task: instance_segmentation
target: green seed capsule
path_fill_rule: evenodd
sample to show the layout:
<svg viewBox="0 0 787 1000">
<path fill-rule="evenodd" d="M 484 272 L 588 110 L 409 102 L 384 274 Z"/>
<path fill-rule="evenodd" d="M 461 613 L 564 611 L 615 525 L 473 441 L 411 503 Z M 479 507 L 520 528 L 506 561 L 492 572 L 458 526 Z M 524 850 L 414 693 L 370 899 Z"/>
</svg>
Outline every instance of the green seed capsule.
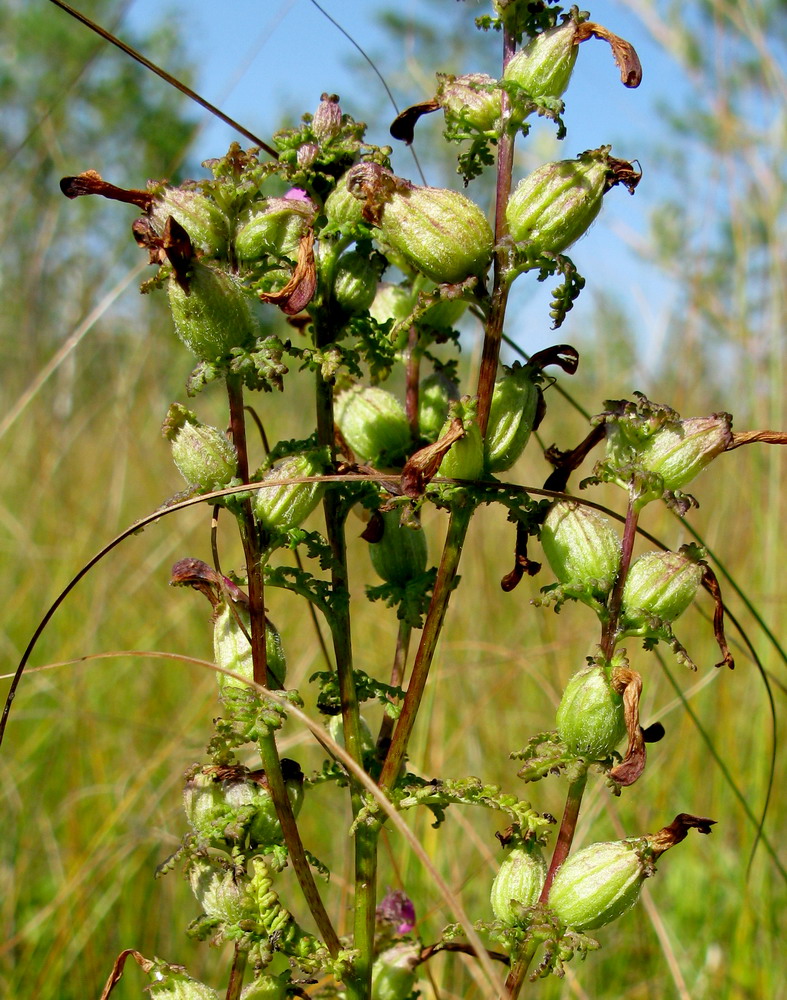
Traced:
<svg viewBox="0 0 787 1000">
<path fill-rule="evenodd" d="M 386 582 L 403 587 L 411 580 L 425 571 L 427 562 L 427 544 L 425 534 L 421 527 L 401 525 L 399 511 L 389 511 L 382 514 L 383 532 L 380 540 L 369 545 L 369 552 L 372 564 L 378 575 Z"/>
<path fill-rule="evenodd" d="M 237 473 L 237 453 L 225 434 L 216 428 L 200 423 L 194 413 L 179 404 L 171 404 L 162 432 L 171 442 L 173 461 L 188 484 L 198 487 L 201 492 L 211 492 L 226 487 Z"/>
<path fill-rule="evenodd" d="M 553 571 L 561 583 L 585 583 L 595 580 L 594 589 L 597 595 L 604 596 L 610 591 L 618 572 L 621 555 L 620 538 L 608 520 L 595 510 L 575 501 L 559 500 L 551 506 L 542 527 L 541 536 L 542 547 Z"/>
<path fill-rule="evenodd" d="M 452 479 L 477 480 L 482 478 L 484 470 L 484 445 L 479 426 L 474 419 L 465 424 L 465 436 L 453 444 L 442 460 L 438 472 L 439 476 Z M 444 426 L 441 432 L 441 436 L 447 432 L 451 425 L 449 420 Z"/>
<path fill-rule="evenodd" d="M 188 873 L 190 885 L 197 901 L 206 915 L 211 918 L 226 924 L 235 924 L 244 917 L 243 893 L 232 872 L 216 868 L 207 861 L 198 860 L 191 865 Z"/>
<path fill-rule="evenodd" d="M 335 187 L 326 200 L 323 211 L 328 221 L 329 229 L 338 229 L 342 227 L 353 227 L 359 224 L 362 220 L 363 207 L 361 202 L 352 194 L 347 185 L 348 173 L 340 178 Z"/>
<path fill-rule="evenodd" d="M 536 844 L 526 841 L 523 845 L 514 847 L 507 853 L 493 882 L 491 893 L 491 902 L 493 913 L 497 919 L 509 925 L 519 925 L 522 919 L 519 912 L 519 907 L 530 907 L 537 903 L 544 885 L 547 871 L 547 866 L 540 847 Z"/>
<path fill-rule="evenodd" d="M 578 671 L 569 680 L 558 708 L 556 721 L 558 734 L 572 754 L 592 760 L 607 758 L 626 735 L 626 727 L 622 696 L 615 691 L 610 682 L 608 673 L 602 666 L 591 666 Z"/>
<path fill-rule="evenodd" d="M 185 977 L 174 980 L 168 976 L 163 984 L 154 982 L 147 987 L 146 991 L 153 1000 L 220 1000 L 219 992 L 198 981 Z"/>
<path fill-rule="evenodd" d="M 440 84 L 435 98 L 443 108 L 447 122 L 470 127 L 480 132 L 491 132 L 499 125 L 501 113 L 501 91 L 496 87 L 497 81 L 484 73 L 473 73 L 457 77 L 438 74 Z"/>
<path fill-rule="evenodd" d="M 647 625 L 648 617 L 655 617 L 667 622 L 675 621 L 691 604 L 701 584 L 703 576 L 703 567 L 682 552 L 647 552 L 632 564 L 624 586 L 622 602 L 622 619 L 625 628 L 635 628 Z"/>
<path fill-rule="evenodd" d="M 242 989 L 240 1000 L 284 1000 L 289 995 L 286 982 L 277 976 L 262 975 Z"/>
<path fill-rule="evenodd" d="M 509 470 L 525 449 L 536 418 L 539 402 L 539 390 L 532 377 L 538 373 L 533 368 L 516 363 L 512 368 L 507 368 L 504 376 L 495 383 L 492 397 L 485 444 L 485 463 L 487 471 L 494 473 Z"/>
<path fill-rule="evenodd" d="M 321 482 L 308 483 L 284 483 L 280 486 L 266 487 L 255 491 L 252 500 L 252 509 L 259 524 L 268 531 L 283 532 L 297 528 L 317 506 L 325 489 Z M 273 483 L 294 478 L 320 476 L 325 470 L 325 463 L 318 453 L 311 452 L 288 457 L 280 462 L 265 474 L 263 482 Z"/>
<path fill-rule="evenodd" d="M 343 720 L 342 715 L 335 715 L 330 717 L 328 724 L 328 731 L 332 739 L 344 749 L 346 749 Z M 375 741 L 368 723 L 362 716 L 360 719 L 360 726 L 362 749 L 364 753 L 375 751 Z"/>
<path fill-rule="evenodd" d="M 537 35 L 511 58 L 504 71 L 504 79 L 513 81 L 523 88 L 530 97 L 537 101 L 560 98 L 568 86 L 577 59 L 578 47 L 576 40 L 578 25 L 573 18 L 564 23 L 542 32 Z"/>
<path fill-rule="evenodd" d="M 692 480 L 732 443 L 732 417 L 726 413 L 718 413 L 710 416 L 681 420 L 679 429 L 664 428 L 652 435 L 640 453 L 639 460 L 645 469 L 659 474 L 664 482 L 664 489 L 673 491 L 680 489 Z"/>
<path fill-rule="evenodd" d="M 581 154 L 578 159 L 553 162 L 542 166 L 520 182 L 508 202 L 506 216 L 510 234 L 519 243 L 529 242 L 536 253 L 560 254 L 567 249 L 586 232 L 600 211 L 604 194 L 617 183 L 624 183 L 632 193 L 640 176 L 628 162 L 609 156 L 610 146 L 605 146 Z"/>
<path fill-rule="evenodd" d="M 150 211 L 151 224 L 157 233 L 163 233 L 168 218 L 171 217 L 184 228 L 195 248 L 212 257 L 225 256 L 228 248 L 229 230 L 229 221 L 215 203 L 198 190 L 185 188 L 166 188 L 153 202 Z"/>
<path fill-rule="evenodd" d="M 419 963 L 421 948 L 416 944 L 402 942 L 382 952 L 375 960 L 372 969 L 371 1000 L 409 1000 L 412 994 L 416 977 L 415 969 Z"/>
<path fill-rule="evenodd" d="M 253 664 L 250 644 L 239 623 L 238 618 L 250 637 L 250 619 L 248 611 L 237 603 L 231 608 L 225 604 L 214 620 L 214 659 L 217 665 L 243 677 L 249 681 L 253 681 Z M 276 685 L 283 687 L 286 679 L 287 665 L 280 634 L 273 624 L 266 617 L 266 656 L 268 672 Z M 247 688 L 245 684 L 235 678 L 222 673 L 217 673 L 219 690 L 223 692 L 234 688 Z"/>
<path fill-rule="evenodd" d="M 356 386 L 340 394 L 335 403 L 335 420 L 346 442 L 361 462 L 379 467 L 387 467 L 401 463 L 410 448 L 411 432 L 403 406 L 393 394 L 380 388 Z"/>
<path fill-rule="evenodd" d="M 240 222 L 235 239 L 235 251 L 240 260 L 253 261 L 268 255 L 293 259 L 297 258 L 300 241 L 314 219 L 315 211 L 313 202 L 294 198 L 269 198 L 262 205 L 253 207 Z"/>
<path fill-rule="evenodd" d="M 434 373 L 422 381 L 419 388 L 419 430 L 422 437 L 427 441 L 432 443 L 437 440 L 446 421 L 450 404 L 459 398 L 457 385 L 441 373 Z"/>
<path fill-rule="evenodd" d="M 337 265 L 334 278 L 334 297 L 339 306 L 348 313 L 355 314 L 365 311 L 371 306 L 377 293 L 377 285 L 380 274 L 380 268 L 366 256 L 356 251 L 350 251 L 342 256 Z"/>
<path fill-rule="evenodd" d="M 557 871 L 549 894 L 548 903 L 562 924 L 579 931 L 592 930 L 612 922 L 633 906 L 639 897 L 643 881 L 652 871 L 652 866 L 642 859 L 647 847 L 645 839 L 596 843 L 569 857 Z"/>
<path fill-rule="evenodd" d="M 377 164 L 363 163 L 351 169 L 348 179 L 348 188 L 357 197 L 366 202 L 365 210 L 379 227 L 385 241 L 395 251 L 399 252 L 408 264 L 437 283 L 457 283 L 472 275 L 483 275 L 490 264 L 494 239 L 491 228 L 480 208 L 466 196 L 448 189 L 420 187 L 395 176 Z"/>
<path fill-rule="evenodd" d="M 214 363 L 225 359 L 235 347 L 251 347 L 259 333 L 259 326 L 252 313 L 250 294 L 239 281 L 225 272 L 197 261 L 191 265 L 186 289 L 173 277 L 168 282 L 169 299 L 177 335 L 199 360 Z"/>
</svg>

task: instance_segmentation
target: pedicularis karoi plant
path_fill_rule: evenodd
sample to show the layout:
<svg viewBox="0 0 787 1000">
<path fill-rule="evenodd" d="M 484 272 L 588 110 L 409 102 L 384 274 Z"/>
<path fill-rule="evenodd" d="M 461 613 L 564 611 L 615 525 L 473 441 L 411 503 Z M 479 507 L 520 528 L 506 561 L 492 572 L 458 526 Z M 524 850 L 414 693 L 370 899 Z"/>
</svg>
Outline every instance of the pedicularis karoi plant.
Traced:
<svg viewBox="0 0 787 1000">
<path fill-rule="evenodd" d="M 143 287 L 167 294 L 177 335 L 197 362 L 186 389 L 193 398 L 216 382 L 227 387 L 229 433 L 208 425 L 182 404 L 172 404 L 163 427 L 188 490 L 157 512 L 158 518 L 202 501 L 236 522 L 243 553 L 242 569 L 224 572 L 214 535 L 213 565 L 186 557 L 173 567 L 172 584 L 201 592 L 211 603 L 220 714 L 204 760 L 188 770 L 185 783 L 186 835 L 163 869 L 183 868 L 197 900 L 191 936 L 235 947 L 225 997 L 257 1000 L 310 995 L 402 1000 L 413 995 L 424 962 L 441 949 L 475 954 L 490 979 L 489 994 L 515 998 L 528 977 L 562 973 L 564 962 L 599 946 L 593 934 L 632 907 L 659 857 L 694 829 L 709 834 L 713 820 L 680 813 L 659 831 L 570 851 L 586 783 L 602 780 L 617 794 L 635 783 L 646 767 L 646 746 L 663 732 L 639 727 L 640 675 L 629 666 L 623 641 L 642 638 L 646 649 L 665 642 L 688 667 L 694 666 L 672 627 L 703 585 L 718 602 L 714 622 L 723 665 L 733 666 L 723 635 L 719 588 L 699 546 L 648 552 L 632 562 L 638 518 L 645 505 L 662 499 L 683 517 L 694 502 L 683 490 L 717 456 L 751 440 L 782 441 L 777 433 L 733 434 L 727 413 L 688 419 L 642 396 L 607 402 L 578 448 L 546 453 L 555 469 L 542 490 L 511 482 L 508 475 L 544 416 L 549 366 L 574 374 L 578 353 L 562 344 L 506 368 L 498 363 L 512 282 L 558 276 L 550 317 L 558 328 L 585 283 L 565 252 L 589 228 L 615 185 L 635 192 L 639 171 L 603 146 L 539 168 L 517 183 L 513 177 L 514 146 L 535 114 L 553 120 L 562 136 L 563 98 L 582 44 L 594 38 L 608 42 L 625 86 L 637 87 L 642 73 L 633 48 L 576 8 L 500 0 L 478 26 L 503 36 L 502 77 L 440 75 L 436 96 L 398 116 L 393 137 L 409 141 L 421 114 L 443 112 L 446 141 L 460 143 L 459 170 L 467 183 L 486 170 L 496 170 L 494 225 L 468 194 L 415 184 L 391 172 L 388 147 L 375 147 L 329 94 L 299 128 L 278 132 L 271 147 L 231 150 L 207 165 L 211 180 L 122 191 L 90 171 L 62 182 L 68 197 L 97 193 L 141 209 L 132 231 L 158 271 Z M 552 727 L 512 754 L 524 783 L 548 776 L 569 786 L 562 823 L 515 794 L 475 779 L 429 781 L 408 771 L 408 751 L 474 512 L 492 502 L 505 506 L 511 526 L 513 569 L 501 582 L 504 593 L 541 568 L 528 555 L 528 540 L 537 539 L 557 581 L 542 588 L 542 605 L 581 601 L 598 619 L 590 655 L 568 682 Z M 495 809 L 503 818 L 500 868 L 490 888 L 493 921 L 474 921 L 454 902 L 458 922 L 427 946 L 414 932 L 419 900 L 410 900 L 406 885 L 380 898 L 377 873 L 379 836 L 386 823 L 413 839 L 400 814 L 421 806 L 436 814 L 469 805 Z M 327 870 L 301 840 L 297 818 L 318 783 L 329 783 L 351 803 L 354 885 L 349 936 L 340 938 L 319 889 Z M 346 536 L 349 513 L 361 513 L 372 564 L 381 581 L 366 596 L 395 611 L 400 625 L 395 650 L 365 652 L 366 673 L 354 665 Z M 287 588 L 314 610 L 329 629 L 333 655 L 308 694 L 287 688 L 286 648 L 297 637 L 280 635 L 264 610 L 268 588 Z M 312 373 L 315 424 L 308 439 L 276 441 L 257 466 L 245 416 L 252 406 L 262 419 L 294 368 Z M 130 954 L 150 977 L 149 994 L 158 1000 L 207 1000 L 220 994 L 179 967 L 129 951 L 119 956 L 103 994 L 109 996 Z M 595 444 L 607 449 L 582 487 L 611 482 L 622 490 L 626 515 L 614 523 L 592 503 L 566 494 L 571 474 Z M 279 752 L 277 738 L 288 715 L 307 725 L 326 752 L 322 770 L 310 776 Z M 459 386 L 457 321 L 467 312 L 484 328 L 478 384 Z M 444 514 L 445 540 L 426 539 L 420 516 L 429 504 Z M 384 706 L 383 722 L 374 734 L 361 713 L 369 700 Z M 324 532 L 301 526 L 321 504 Z M 492 963 L 494 958 L 509 966 L 504 985 Z M 279 313 L 289 318 L 290 336 L 280 336 Z M 305 703 L 318 705 L 320 720 L 303 713 Z"/>
</svg>

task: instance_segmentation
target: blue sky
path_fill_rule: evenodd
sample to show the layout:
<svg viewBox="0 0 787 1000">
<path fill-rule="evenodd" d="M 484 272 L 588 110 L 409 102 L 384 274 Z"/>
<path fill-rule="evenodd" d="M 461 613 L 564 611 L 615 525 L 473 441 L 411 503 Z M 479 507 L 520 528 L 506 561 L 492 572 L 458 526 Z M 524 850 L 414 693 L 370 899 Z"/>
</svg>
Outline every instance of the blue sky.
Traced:
<svg viewBox="0 0 787 1000">
<path fill-rule="evenodd" d="M 686 89 L 677 67 L 652 40 L 626 5 L 609 0 L 585 4 L 593 19 L 633 42 L 644 66 L 643 84 L 632 92 L 621 85 L 607 44 L 593 40 L 583 45 L 566 101 L 567 138 L 555 148 L 545 125 L 536 127 L 526 143 L 536 151 L 533 166 L 545 159 L 573 157 L 582 150 L 611 142 L 615 154 L 628 159 L 640 158 L 646 175 L 633 199 L 620 187 L 607 196 L 601 218 L 571 254 L 589 284 L 563 329 L 556 334 L 548 329 L 548 293 L 554 281 L 538 287 L 529 276 L 518 280 L 516 307 L 508 332 L 530 351 L 569 337 L 576 324 L 588 323 L 591 309 L 589 289 L 615 291 L 635 318 L 645 371 L 656 350 L 673 291 L 628 245 L 627 238 L 644 239 L 649 212 L 669 181 L 645 155 L 662 134 L 656 106 L 680 97 Z M 188 52 L 198 66 L 197 90 L 263 138 L 280 125 L 282 108 L 313 110 L 323 89 L 340 94 L 345 111 L 370 122 L 369 140 L 388 143 L 387 125 L 394 114 L 372 121 L 369 108 L 379 108 L 382 86 L 371 68 L 359 63 L 356 50 L 309 0 L 235 0 L 219 9 L 214 0 L 133 0 L 126 18 L 134 27 L 151 26 L 165 10 L 183 26 Z M 424 13 L 422 0 L 323 0 L 321 4 L 365 50 L 374 51 L 392 43 L 377 27 L 380 11 L 394 7 L 401 18 Z M 197 160 L 221 154 L 235 135 L 225 126 L 208 116 L 194 149 Z M 395 168 L 405 176 L 414 176 L 412 162 L 404 149 L 396 153 Z M 488 5 L 469 1 L 468 26 L 474 14 L 486 12 Z M 492 49 L 498 48 L 496 38 L 489 38 Z"/>
</svg>

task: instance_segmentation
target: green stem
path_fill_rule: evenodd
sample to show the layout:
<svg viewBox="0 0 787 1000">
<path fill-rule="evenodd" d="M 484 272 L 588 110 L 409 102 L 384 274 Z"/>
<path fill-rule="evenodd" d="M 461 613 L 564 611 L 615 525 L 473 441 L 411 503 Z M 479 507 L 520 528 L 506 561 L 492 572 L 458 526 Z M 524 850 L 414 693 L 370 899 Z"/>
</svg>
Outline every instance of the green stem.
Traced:
<svg viewBox="0 0 787 1000">
<path fill-rule="evenodd" d="M 537 941 L 527 940 L 521 950 L 512 956 L 512 964 L 505 985 L 506 990 L 505 995 L 506 1000 L 515 1000 L 518 996 L 538 945 Z"/>
<path fill-rule="evenodd" d="M 259 748 L 269 787 L 289 855 L 305 898 L 327 948 L 332 955 L 338 955 L 340 944 L 318 892 L 305 852 L 287 794 L 274 734 L 269 732 L 259 736 Z M 262 574 L 259 538 L 250 503 L 247 498 L 243 503 L 239 524 L 246 562 L 250 604 L 251 646 L 254 682 L 267 687 L 267 664 L 265 634 L 264 584 Z M 227 387 L 233 440 L 238 454 L 238 472 L 244 483 L 249 481 L 247 448 L 242 386 L 238 380 L 227 380 Z"/>
<path fill-rule="evenodd" d="M 239 1000 L 243 984 L 244 974 L 248 958 L 248 951 L 242 950 L 236 942 L 231 971 L 226 993 L 225 1000 Z"/>
<path fill-rule="evenodd" d="M 468 499 L 465 506 L 456 506 L 451 514 L 444 548 L 430 605 L 413 665 L 412 673 L 400 716 L 383 767 L 379 784 L 384 791 L 389 791 L 397 779 L 420 705 L 431 665 L 448 606 L 450 595 L 454 587 L 463 544 L 474 507 Z"/>
<path fill-rule="evenodd" d="M 332 553 L 331 581 L 333 594 L 340 599 L 334 601 L 330 622 L 341 702 L 345 747 L 354 760 L 361 766 L 363 748 L 358 697 L 354 679 L 348 577 L 345 537 L 344 504 L 336 491 L 327 489 L 323 502 L 327 537 Z M 355 835 L 354 873 L 355 877 L 354 944 L 358 954 L 354 964 L 354 977 L 346 983 L 348 999 L 361 1000 L 368 996 L 371 986 L 371 971 L 374 952 L 377 858 L 377 831 L 360 826 Z M 318 372 L 316 378 L 316 412 L 318 441 L 334 452 L 333 385 Z M 364 804 L 362 789 L 351 777 L 350 790 L 352 814 L 356 817 Z M 315 342 L 318 347 L 326 346 L 332 340 L 331 325 L 322 326 L 315 320 Z"/>
</svg>

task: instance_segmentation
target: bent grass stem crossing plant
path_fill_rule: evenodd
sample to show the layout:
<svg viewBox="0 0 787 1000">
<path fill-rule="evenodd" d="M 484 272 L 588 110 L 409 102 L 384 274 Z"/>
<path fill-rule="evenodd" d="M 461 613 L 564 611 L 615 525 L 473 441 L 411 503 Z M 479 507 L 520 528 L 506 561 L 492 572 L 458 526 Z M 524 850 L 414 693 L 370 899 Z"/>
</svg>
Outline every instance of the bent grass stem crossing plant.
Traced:
<svg viewBox="0 0 787 1000">
<path fill-rule="evenodd" d="M 549 366 L 574 374 L 579 353 L 563 344 L 508 367 L 499 361 L 512 282 L 559 276 L 549 316 L 558 329 L 585 284 L 566 252 L 588 230 L 613 186 L 635 192 L 640 172 L 605 145 L 539 168 L 514 185 L 514 150 L 535 114 L 555 121 L 561 137 L 563 102 L 582 42 L 608 41 L 626 87 L 637 87 L 642 73 L 633 47 L 578 10 L 501 0 L 477 23 L 502 37 L 500 80 L 476 73 L 461 79 L 466 98 L 456 101 L 445 78 L 433 99 L 397 118 L 392 134 L 407 141 L 420 114 L 441 109 L 466 182 L 495 170 L 494 223 L 466 193 L 415 183 L 392 172 L 390 147 L 366 143 L 364 127 L 342 111 L 338 98 L 326 91 L 314 113 L 247 151 L 234 143 L 225 156 L 206 162 L 207 180 L 124 191 L 90 170 L 61 182 L 67 198 L 97 195 L 137 208 L 134 237 L 157 270 L 143 290 L 166 291 L 177 336 L 196 363 L 186 386 L 191 397 L 225 387 L 227 433 L 176 403 L 163 428 L 187 488 L 152 517 L 209 502 L 217 519 L 237 526 L 238 563 L 231 569 L 211 527 L 214 566 L 187 556 L 174 564 L 171 584 L 197 591 L 210 601 L 220 710 L 204 761 L 188 771 L 184 795 L 188 831 L 161 871 L 182 867 L 200 908 L 189 936 L 231 949 L 226 1000 L 314 996 L 408 1000 L 426 963 L 441 950 L 475 955 L 493 995 L 515 1000 L 529 976 L 563 975 L 566 962 L 600 947 L 594 933 L 632 908 L 660 856 L 695 830 L 708 835 L 715 820 L 682 812 L 659 830 L 571 850 L 587 786 L 603 780 L 616 796 L 635 786 L 647 768 L 646 746 L 664 733 L 639 724 L 644 679 L 632 666 L 622 640 L 641 639 L 647 652 L 664 642 L 688 668 L 694 661 L 672 629 L 703 585 L 715 599 L 714 631 L 723 664 L 732 668 L 718 585 L 700 546 L 633 557 L 642 510 L 660 500 L 683 518 L 695 502 L 682 488 L 724 453 L 747 443 L 784 444 L 780 431 L 734 433 L 728 413 L 688 419 L 642 395 L 605 402 L 587 440 L 607 450 L 580 488 L 611 483 L 626 499 L 622 533 L 589 502 L 567 494 L 568 483 L 589 447 L 548 454 L 555 470 L 541 489 L 506 479 L 545 417 Z M 502 504 L 513 527 L 514 570 L 501 581 L 506 593 L 540 570 L 527 545 L 538 541 L 557 582 L 543 587 L 537 605 L 581 603 L 599 619 L 586 659 L 564 689 L 553 727 L 513 752 L 525 783 L 556 775 L 567 782 L 564 812 L 547 862 L 555 819 L 518 795 L 477 778 L 426 777 L 408 760 L 415 731 L 423 725 L 432 669 L 476 513 L 489 504 Z M 435 870 L 402 814 L 420 806 L 441 825 L 448 809 L 474 805 L 502 814 L 505 858 L 491 888 L 494 919 L 474 921 Z M 325 902 L 328 866 L 301 836 L 300 809 L 324 787 L 349 801 L 352 897 L 342 914 Z M 426 901 L 381 890 L 381 843 L 394 827 L 430 871 L 457 918 L 434 942 L 422 942 L 413 919 Z M 366 591 L 398 616 L 396 650 L 359 654 L 353 633 L 356 573 L 348 549 L 348 518 L 357 514 L 368 524 L 362 536 L 382 582 Z M 268 617 L 269 593 L 290 592 L 315 614 L 330 634 L 328 664 L 297 688 L 287 688 L 287 655 L 298 635 L 281 634 Z M 293 377 L 292 368 L 309 374 L 313 388 L 311 428 L 275 442 L 260 459 L 246 432 L 249 408 L 266 428 L 266 407 Z M 160 1000 L 212 1000 L 221 994 L 176 965 L 126 950 L 113 968 L 101 999 L 112 994 L 130 955 L 150 977 L 149 994 Z M 282 730 L 289 719 L 309 728 L 327 755 L 311 775 L 282 754 Z M 463 313 L 477 317 L 484 333 L 476 382 L 461 374 L 458 323 Z M 439 516 L 446 520 L 442 550 L 431 568 L 426 555 Z M 382 714 L 376 740 L 361 709 Z M 506 979 L 494 971 L 493 959 L 509 966 Z"/>
</svg>

